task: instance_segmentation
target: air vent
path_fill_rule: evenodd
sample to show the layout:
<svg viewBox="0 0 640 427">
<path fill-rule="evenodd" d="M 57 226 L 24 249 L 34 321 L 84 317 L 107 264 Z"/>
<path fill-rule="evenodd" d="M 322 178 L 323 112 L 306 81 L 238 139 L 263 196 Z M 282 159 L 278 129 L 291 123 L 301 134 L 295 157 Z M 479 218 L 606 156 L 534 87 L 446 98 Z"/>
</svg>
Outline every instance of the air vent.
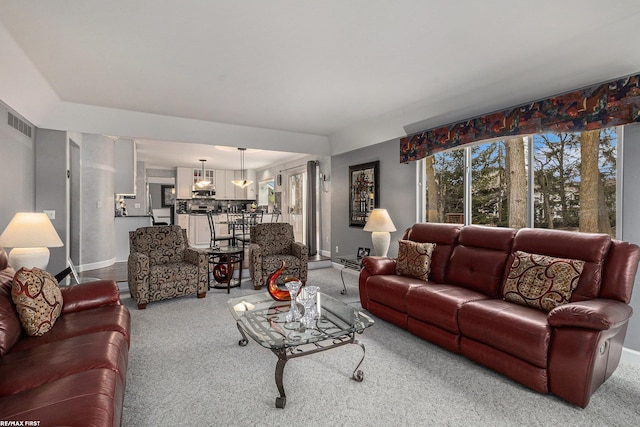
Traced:
<svg viewBox="0 0 640 427">
<path fill-rule="evenodd" d="M 30 138 L 32 137 L 32 127 L 15 115 L 8 111 L 8 125 L 14 128 L 23 134 Z"/>
</svg>

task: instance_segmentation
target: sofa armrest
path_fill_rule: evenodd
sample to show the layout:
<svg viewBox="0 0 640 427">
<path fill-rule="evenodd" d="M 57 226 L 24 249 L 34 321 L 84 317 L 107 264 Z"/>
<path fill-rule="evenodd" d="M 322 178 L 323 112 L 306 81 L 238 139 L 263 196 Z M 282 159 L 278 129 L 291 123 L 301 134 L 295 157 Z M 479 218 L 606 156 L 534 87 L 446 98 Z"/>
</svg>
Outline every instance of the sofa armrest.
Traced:
<svg viewBox="0 0 640 427">
<path fill-rule="evenodd" d="M 111 280 L 98 280 L 100 281 L 90 282 L 73 286 L 60 287 L 63 298 L 62 314 L 76 312 L 109 305 L 120 305 L 120 296 L 118 287 L 115 281 Z"/>
<path fill-rule="evenodd" d="M 555 308 L 549 312 L 548 319 L 548 323 L 554 327 L 576 327 L 597 330 L 606 330 L 615 328 L 627 322 L 633 312 L 632 307 L 619 301 L 608 299 L 594 299 L 586 301 L 569 303 Z"/>
<path fill-rule="evenodd" d="M 369 275 L 388 275 L 395 274 L 396 266 L 396 259 L 388 257 L 372 256 L 368 256 L 363 258 L 362 262 L 363 270 L 364 268 Z"/>
</svg>

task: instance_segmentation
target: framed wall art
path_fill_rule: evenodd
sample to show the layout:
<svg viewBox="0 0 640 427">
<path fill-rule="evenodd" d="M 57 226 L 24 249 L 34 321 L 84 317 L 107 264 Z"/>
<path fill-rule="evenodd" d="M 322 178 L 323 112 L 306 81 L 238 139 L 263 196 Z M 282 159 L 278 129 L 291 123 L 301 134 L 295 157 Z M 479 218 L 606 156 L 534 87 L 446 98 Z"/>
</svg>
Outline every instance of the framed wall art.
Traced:
<svg viewBox="0 0 640 427">
<path fill-rule="evenodd" d="M 161 185 L 161 206 L 164 207 L 175 206 L 175 187 L 170 185 Z"/>
<path fill-rule="evenodd" d="M 349 186 L 349 225 L 356 227 L 364 227 L 371 211 L 375 208 L 379 207 L 379 182 L 379 161 L 351 166 L 349 168 L 350 175 Z"/>
</svg>

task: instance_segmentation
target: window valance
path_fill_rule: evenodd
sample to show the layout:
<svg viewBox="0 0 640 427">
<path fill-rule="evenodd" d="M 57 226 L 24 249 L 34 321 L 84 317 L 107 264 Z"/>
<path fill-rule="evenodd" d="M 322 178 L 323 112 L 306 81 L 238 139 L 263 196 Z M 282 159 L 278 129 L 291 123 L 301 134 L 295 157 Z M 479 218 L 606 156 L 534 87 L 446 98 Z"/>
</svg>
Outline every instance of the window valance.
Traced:
<svg viewBox="0 0 640 427">
<path fill-rule="evenodd" d="M 400 162 L 405 163 L 421 159 L 437 152 L 473 142 L 500 137 L 547 132 L 577 132 L 640 122 L 640 73 L 557 96 L 444 126 L 423 131 L 400 139 Z"/>
</svg>

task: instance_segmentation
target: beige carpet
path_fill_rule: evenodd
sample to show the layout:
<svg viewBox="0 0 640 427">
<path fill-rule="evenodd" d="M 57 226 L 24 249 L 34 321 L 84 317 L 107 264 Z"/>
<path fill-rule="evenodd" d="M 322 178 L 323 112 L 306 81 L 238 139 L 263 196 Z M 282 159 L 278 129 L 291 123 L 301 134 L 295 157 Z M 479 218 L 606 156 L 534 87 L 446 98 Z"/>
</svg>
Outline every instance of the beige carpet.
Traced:
<svg viewBox="0 0 640 427">
<path fill-rule="evenodd" d="M 610 379 L 594 395 L 589 406 L 583 410 L 550 395 L 536 393 L 498 374 L 422 340 L 380 319 L 357 338 L 366 346 L 366 356 L 362 366 L 364 381 L 359 383 L 352 380 L 351 375 L 362 354 L 360 347 L 351 345 L 288 361 L 284 371 L 284 385 L 287 396 L 286 409 L 275 409 L 276 388 L 274 378 L 276 358 L 271 352 L 252 341 L 245 347 L 238 346 L 239 334 L 225 303 L 229 297 L 223 289 L 208 292 L 206 299 L 190 297 L 149 304 L 147 310 L 137 311 L 132 300 L 123 293 L 123 302 L 130 308 L 132 316 L 132 339 L 123 417 L 123 426 L 329 426 L 626 426 L 637 425 L 640 418 L 640 369 L 635 365 L 622 364 Z M 345 273 L 349 294 L 341 295 L 340 271 L 330 268 L 310 271 L 309 283 L 321 286 L 322 291 L 359 307 L 356 275 Z M 230 297 L 256 293 L 246 281 L 244 287 L 232 289 Z"/>
</svg>

